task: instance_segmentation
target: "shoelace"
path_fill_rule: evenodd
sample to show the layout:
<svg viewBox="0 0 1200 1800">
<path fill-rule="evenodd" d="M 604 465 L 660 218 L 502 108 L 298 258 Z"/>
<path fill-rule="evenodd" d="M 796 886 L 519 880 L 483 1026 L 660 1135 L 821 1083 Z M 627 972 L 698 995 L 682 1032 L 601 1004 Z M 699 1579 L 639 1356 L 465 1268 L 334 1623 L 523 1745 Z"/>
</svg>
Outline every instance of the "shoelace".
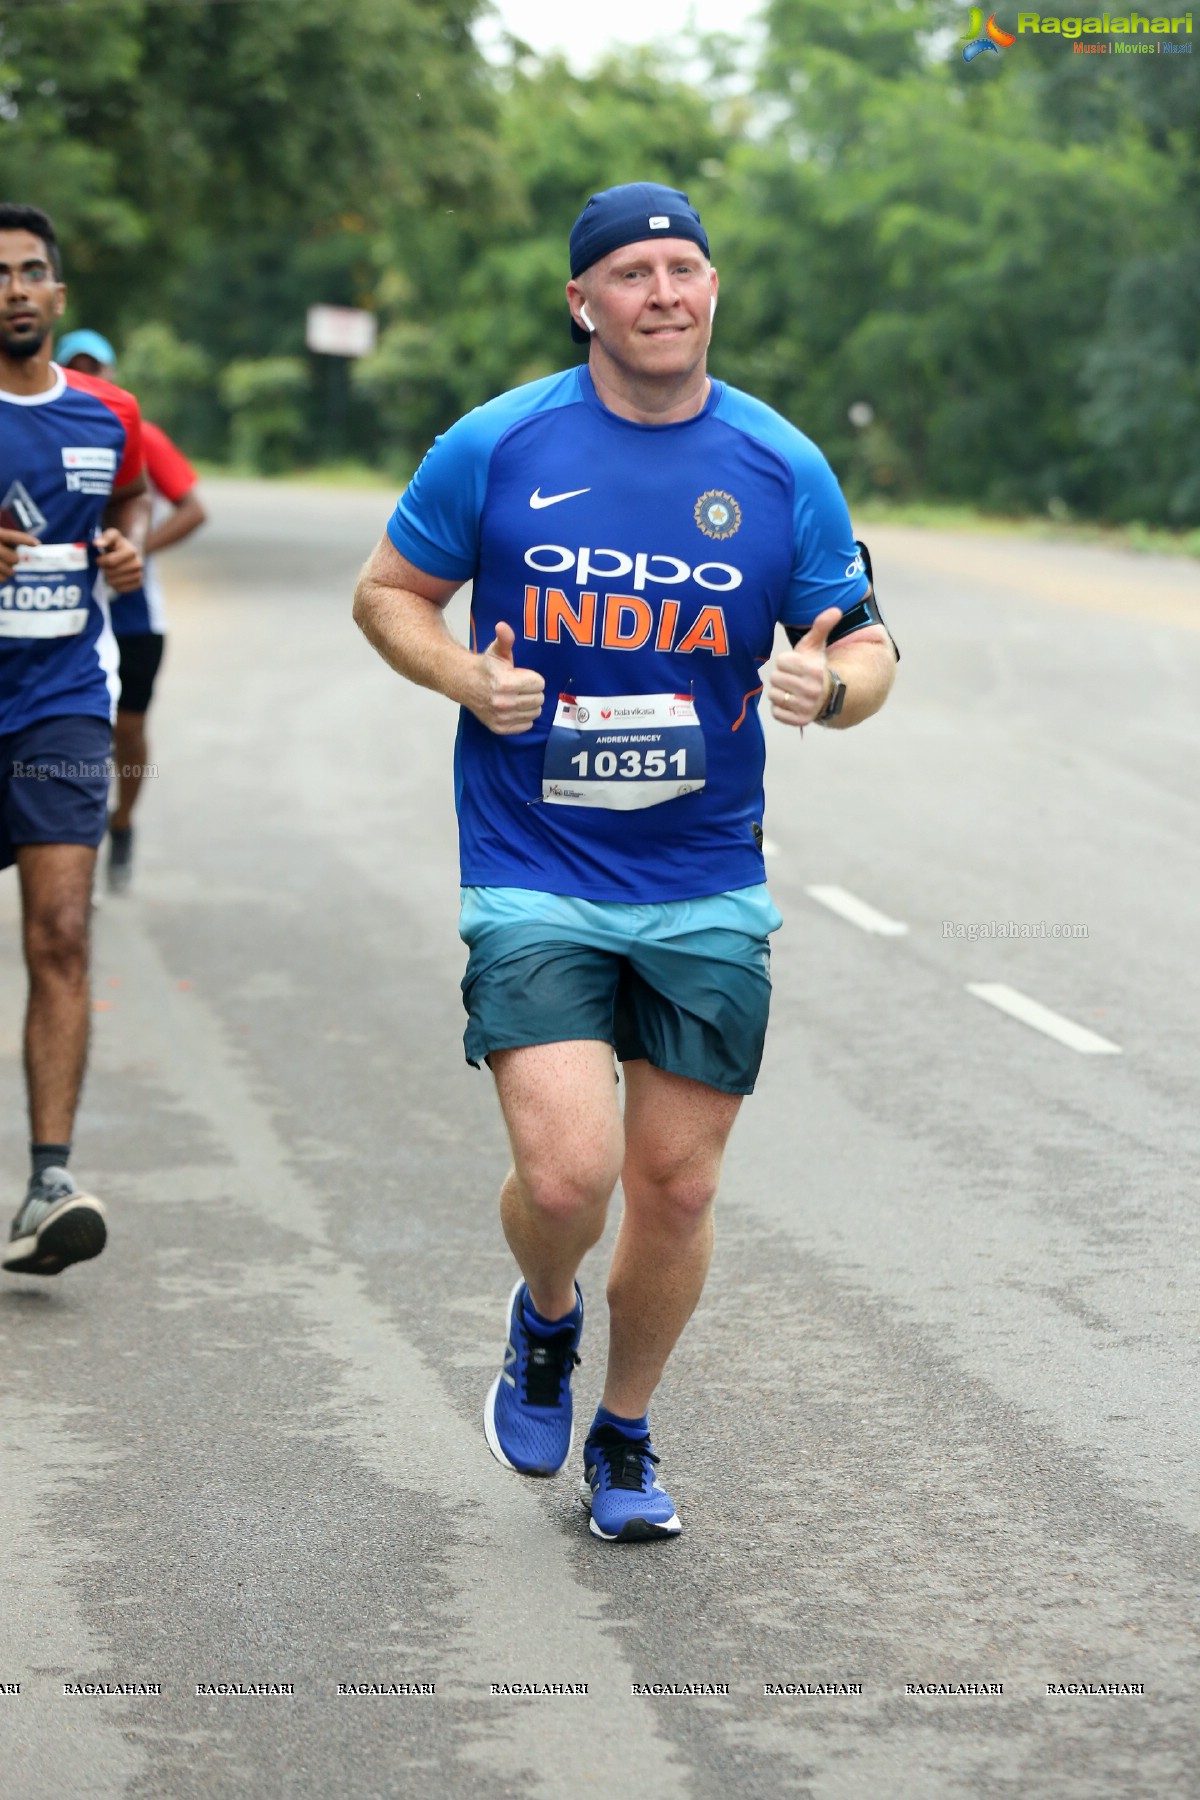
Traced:
<svg viewBox="0 0 1200 1800">
<path fill-rule="evenodd" d="M 74 1183 L 68 1178 L 59 1177 L 48 1182 L 41 1178 L 27 1190 L 27 1197 L 54 1202 L 69 1196 L 74 1192 Z"/>
<path fill-rule="evenodd" d="M 607 1465 L 609 1487 L 641 1492 L 652 1483 L 652 1469 L 647 1469 L 644 1464 L 657 1465 L 660 1459 L 652 1452 L 649 1435 L 634 1440 L 610 1425 L 599 1426 L 589 1440 L 589 1446 L 603 1457 Z"/>
<path fill-rule="evenodd" d="M 29 1205 L 42 1206 L 47 1212 L 55 1205 L 72 1195 L 76 1190 L 69 1175 L 65 1177 L 60 1176 L 49 1182 L 40 1177 L 35 1183 L 31 1183 L 17 1215 L 18 1220 L 22 1220 Z M 13 1229 L 15 1235 L 17 1227 L 15 1221 Z"/>
<path fill-rule="evenodd" d="M 525 1403 L 532 1406 L 556 1407 L 561 1404 L 563 1382 L 581 1361 L 574 1348 L 574 1331 L 570 1329 L 544 1338 L 528 1335 L 528 1349 L 525 1361 Z"/>
</svg>

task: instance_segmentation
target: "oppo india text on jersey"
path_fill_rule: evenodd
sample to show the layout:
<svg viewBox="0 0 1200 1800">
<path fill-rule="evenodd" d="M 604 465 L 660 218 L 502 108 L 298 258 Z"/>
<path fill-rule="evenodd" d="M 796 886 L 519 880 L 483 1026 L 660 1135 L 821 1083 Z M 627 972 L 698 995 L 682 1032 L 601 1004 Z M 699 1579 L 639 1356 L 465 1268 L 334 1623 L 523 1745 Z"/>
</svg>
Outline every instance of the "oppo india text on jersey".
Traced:
<svg viewBox="0 0 1200 1800">
<path fill-rule="evenodd" d="M 778 622 L 804 628 L 827 606 L 849 609 L 867 589 L 847 509 L 828 464 L 811 442 L 763 403 L 715 381 L 703 411 L 685 421 L 648 427 L 608 412 L 583 366 L 503 395 L 460 420 L 436 441 L 398 504 L 387 530 L 400 554 L 435 577 L 472 581 L 472 642 L 483 649 L 502 620 L 514 630 L 513 658 L 545 679 L 546 705 L 529 733 L 499 738 L 467 711 L 460 718 L 455 770 L 464 885 L 529 887 L 591 899 L 643 903 L 695 897 L 761 883 L 764 742 L 756 705 Z"/>
</svg>

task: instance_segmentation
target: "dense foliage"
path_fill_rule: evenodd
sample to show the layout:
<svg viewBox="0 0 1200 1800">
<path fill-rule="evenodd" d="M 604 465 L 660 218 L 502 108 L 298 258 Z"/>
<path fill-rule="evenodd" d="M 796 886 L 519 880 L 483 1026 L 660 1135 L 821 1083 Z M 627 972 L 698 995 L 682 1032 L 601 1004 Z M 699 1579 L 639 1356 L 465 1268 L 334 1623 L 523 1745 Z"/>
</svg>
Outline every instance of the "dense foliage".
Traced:
<svg viewBox="0 0 1200 1800">
<path fill-rule="evenodd" d="M 437 430 L 479 399 L 572 360 L 562 293 L 566 231 L 587 193 L 618 180 L 652 177 L 685 187 L 703 210 L 724 284 L 712 366 L 782 409 L 821 443 L 852 490 L 1186 524 L 1200 520 L 1200 128 L 1195 56 L 1087 56 L 1047 33 L 966 65 L 959 50 L 969 9 L 937 0 L 768 0 L 765 51 L 749 82 L 731 79 L 728 41 L 687 45 L 687 62 L 633 53 L 582 77 L 513 43 L 503 68 L 484 62 L 470 33 L 484 0 L 117 0 L 13 0 L 0 21 L 0 181 L 6 197 L 43 203 L 60 223 L 72 292 L 71 322 L 96 325 L 120 344 L 123 377 L 194 452 L 276 468 L 351 452 L 404 472 Z M 304 312 L 316 300 L 373 307 L 382 323 L 378 352 L 355 368 L 304 352 Z"/>
</svg>

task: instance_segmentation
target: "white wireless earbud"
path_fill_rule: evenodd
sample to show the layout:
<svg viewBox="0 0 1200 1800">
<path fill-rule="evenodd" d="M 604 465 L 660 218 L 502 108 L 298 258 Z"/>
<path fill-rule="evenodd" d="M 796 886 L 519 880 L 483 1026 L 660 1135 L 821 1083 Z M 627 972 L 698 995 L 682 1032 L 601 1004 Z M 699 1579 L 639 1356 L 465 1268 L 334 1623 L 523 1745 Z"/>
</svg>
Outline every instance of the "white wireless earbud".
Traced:
<svg viewBox="0 0 1200 1800">
<path fill-rule="evenodd" d="M 590 332 L 594 332 L 596 329 L 587 309 L 586 303 L 581 305 L 581 311 L 580 315 L 582 324 Z"/>
<path fill-rule="evenodd" d="M 710 298 L 710 323 L 715 316 L 715 312 L 717 308 L 717 298 L 714 296 Z"/>
</svg>

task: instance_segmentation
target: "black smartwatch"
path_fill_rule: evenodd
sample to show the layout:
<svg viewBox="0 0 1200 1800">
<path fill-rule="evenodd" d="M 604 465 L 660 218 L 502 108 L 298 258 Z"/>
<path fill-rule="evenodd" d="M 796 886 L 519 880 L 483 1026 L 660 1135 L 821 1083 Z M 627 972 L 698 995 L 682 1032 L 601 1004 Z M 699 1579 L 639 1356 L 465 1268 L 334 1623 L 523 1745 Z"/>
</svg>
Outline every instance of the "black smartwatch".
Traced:
<svg viewBox="0 0 1200 1800">
<path fill-rule="evenodd" d="M 815 722 L 823 724 L 837 717 L 843 709 L 846 691 L 846 684 L 835 670 L 830 666 L 829 673 L 832 679 L 832 686 L 829 698 L 821 712 L 816 717 Z"/>
</svg>

